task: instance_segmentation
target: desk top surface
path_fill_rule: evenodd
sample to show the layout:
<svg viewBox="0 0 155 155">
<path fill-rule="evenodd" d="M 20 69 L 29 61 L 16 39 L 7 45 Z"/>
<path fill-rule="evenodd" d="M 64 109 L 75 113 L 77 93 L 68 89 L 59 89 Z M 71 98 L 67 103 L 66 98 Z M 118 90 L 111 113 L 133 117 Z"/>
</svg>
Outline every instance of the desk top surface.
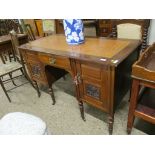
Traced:
<svg viewBox="0 0 155 155">
<path fill-rule="evenodd" d="M 28 49 L 34 51 L 38 51 L 47 53 L 56 54 L 68 55 L 72 57 L 94 57 L 110 59 L 113 58 L 118 59 L 121 57 L 123 57 L 130 54 L 132 51 L 140 45 L 140 41 L 138 40 L 126 40 L 116 39 L 96 38 L 85 38 L 85 43 L 78 45 L 68 45 L 67 43 L 64 35 L 53 35 L 51 36 L 45 37 L 20 46 L 21 49 Z"/>
</svg>

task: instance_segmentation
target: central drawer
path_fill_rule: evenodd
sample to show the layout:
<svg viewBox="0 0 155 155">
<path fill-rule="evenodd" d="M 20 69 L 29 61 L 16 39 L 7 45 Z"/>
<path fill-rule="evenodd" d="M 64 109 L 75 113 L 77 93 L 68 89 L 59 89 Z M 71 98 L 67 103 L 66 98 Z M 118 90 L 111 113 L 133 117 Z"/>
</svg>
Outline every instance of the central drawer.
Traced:
<svg viewBox="0 0 155 155">
<path fill-rule="evenodd" d="M 71 66 L 70 67 L 70 62 L 69 58 L 61 56 L 52 55 L 48 55 L 40 54 L 38 56 L 40 61 L 45 64 L 47 64 L 51 66 L 59 67 L 65 69 L 70 70 Z"/>
</svg>

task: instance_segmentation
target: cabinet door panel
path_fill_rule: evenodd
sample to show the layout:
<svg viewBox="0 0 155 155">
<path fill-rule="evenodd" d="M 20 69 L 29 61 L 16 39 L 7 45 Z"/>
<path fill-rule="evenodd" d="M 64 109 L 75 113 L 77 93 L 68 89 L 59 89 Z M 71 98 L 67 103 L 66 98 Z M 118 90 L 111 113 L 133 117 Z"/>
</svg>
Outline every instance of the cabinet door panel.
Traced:
<svg viewBox="0 0 155 155">
<path fill-rule="evenodd" d="M 105 110 L 108 109 L 107 100 L 107 92 L 108 94 L 107 85 L 107 80 L 108 76 L 106 70 L 100 65 L 87 64 L 83 62 L 82 63 L 78 62 L 77 63 L 77 72 L 80 76 L 80 80 L 81 79 L 79 84 L 80 94 L 80 98 L 85 101 L 95 106 Z"/>
<path fill-rule="evenodd" d="M 24 56 L 26 59 L 26 63 L 32 79 L 34 80 L 43 82 L 47 80 L 44 79 L 46 79 L 44 66 L 42 64 L 39 60 L 37 55 L 35 53 L 31 52 L 25 52 Z"/>
<path fill-rule="evenodd" d="M 27 63 L 28 68 L 30 72 L 32 79 L 38 81 L 43 81 L 41 82 L 45 81 L 44 71 L 41 64 L 37 62 L 33 61 L 31 61 Z"/>
</svg>

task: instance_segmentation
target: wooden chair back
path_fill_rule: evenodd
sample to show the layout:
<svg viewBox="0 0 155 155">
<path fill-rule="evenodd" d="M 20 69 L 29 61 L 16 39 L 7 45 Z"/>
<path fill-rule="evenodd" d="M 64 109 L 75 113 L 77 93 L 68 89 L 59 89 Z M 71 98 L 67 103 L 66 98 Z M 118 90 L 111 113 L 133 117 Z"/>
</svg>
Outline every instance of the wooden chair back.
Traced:
<svg viewBox="0 0 155 155">
<path fill-rule="evenodd" d="M 25 24 L 26 30 L 27 36 L 28 34 L 28 39 L 31 41 L 36 40 L 35 36 L 32 29 L 30 24 Z"/>
<path fill-rule="evenodd" d="M 19 61 L 21 64 L 21 57 L 20 53 L 18 49 L 19 43 L 18 39 L 17 34 L 13 29 L 11 32 L 10 30 L 11 41 L 13 49 L 13 54 L 15 58 L 15 60 Z"/>
<path fill-rule="evenodd" d="M 138 19 L 140 20 L 136 19 L 116 19 L 118 20 L 113 20 L 112 23 L 112 37 L 117 37 L 117 38 L 119 37 L 118 30 L 119 26 L 121 25 L 125 27 L 126 24 L 126 30 L 125 28 L 124 33 L 129 33 L 129 35 L 125 34 L 122 36 L 124 36 L 123 39 L 141 39 L 142 43 L 142 45 L 141 50 L 144 51 L 146 49 L 147 45 L 148 29 L 149 29 L 150 21 L 149 19 Z M 136 34 L 133 32 L 131 31 L 136 30 L 137 33 L 138 31 L 138 29 L 140 30 L 139 32 L 141 34 Z M 131 28 L 132 26 L 132 30 L 129 30 L 129 28 Z M 133 37 L 132 35 L 133 33 Z M 139 28 L 140 27 L 140 29 Z"/>
</svg>

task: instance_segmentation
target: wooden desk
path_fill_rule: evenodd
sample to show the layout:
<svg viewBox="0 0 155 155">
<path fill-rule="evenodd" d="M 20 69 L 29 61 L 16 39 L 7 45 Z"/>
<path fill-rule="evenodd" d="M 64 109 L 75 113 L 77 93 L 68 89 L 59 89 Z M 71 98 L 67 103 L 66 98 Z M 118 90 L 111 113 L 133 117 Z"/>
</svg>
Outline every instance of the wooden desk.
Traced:
<svg viewBox="0 0 155 155">
<path fill-rule="evenodd" d="M 64 69 L 70 73 L 75 83 L 77 98 L 79 102 L 80 109 L 82 118 L 85 119 L 84 116 L 83 102 L 90 104 L 100 109 L 109 114 L 109 131 L 111 135 L 113 129 L 114 113 L 117 106 L 121 101 L 124 96 L 127 92 L 130 87 L 130 78 L 131 66 L 137 59 L 139 53 L 139 49 L 141 42 L 137 40 L 120 40 L 116 39 L 94 38 L 86 38 L 85 43 L 80 45 L 73 46 L 67 45 L 64 35 L 52 35 L 32 42 L 21 46 L 19 48 L 25 60 L 29 70 L 32 80 L 44 84 L 50 88 L 51 84 L 52 76 L 48 71 L 47 67 L 51 66 Z"/>
<path fill-rule="evenodd" d="M 3 58 L 2 53 L 7 50 L 12 49 L 12 46 L 11 39 L 10 35 L 3 35 L 5 36 L 0 36 L 0 56 L 2 60 L 3 63 L 5 63 L 5 60 Z M 28 38 L 26 34 L 18 34 L 19 41 L 20 45 L 28 42 Z"/>
<path fill-rule="evenodd" d="M 133 65 L 132 70 L 132 76 L 133 80 L 132 87 L 130 103 L 129 112 L 128 118 L 127 129 L 128 134 L 132 133 L 131 132 L 135 117 L 138 117 L 153 124 L 155 124 L 155 103 L 154 101 L 155 91 L 152 90 L 153 89 L 155 90 L 155 42 L 153 45 L 147 48 L 141 56 L 139 60 Z M 146 88 L 143 93 L 140 93 L 141 87 Z"/>
</svg>

